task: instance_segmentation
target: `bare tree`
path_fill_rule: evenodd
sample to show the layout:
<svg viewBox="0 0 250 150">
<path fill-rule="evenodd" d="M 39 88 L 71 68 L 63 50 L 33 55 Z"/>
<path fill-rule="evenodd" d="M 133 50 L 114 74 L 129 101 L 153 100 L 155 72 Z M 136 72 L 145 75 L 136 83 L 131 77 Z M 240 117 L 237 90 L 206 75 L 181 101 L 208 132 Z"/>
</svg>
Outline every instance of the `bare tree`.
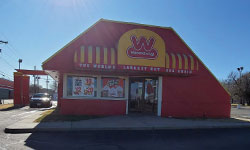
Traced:
<svg viewBox="0 0 250 150">
<path fill-rule="evenodd" d="M 37 85 L 31 84 L 29 88 L 29 93 L 32 95 L 38 92 L 39 91 L 41 91 L 42 87 L 40 84 L 39 86 Z"/>
<path fill-rule="evenodd" d="M 50 83 L 50 88 L 53 92 L 57 92 L 57 89 L 58 85 L 56 81 L 53 81 L 51 85 Z"/>
<path fill-rule="evenodd" d="M 250 106 L 250 73 L 245 73 L 240 77 L 238 73 L 236 72 L 231 72 L 228 76 L 228 78 L 227 79 L 222 81 L 222 85 L 226 88 L 231 95 L 232 103 L 240 103 L 244 105 L 246 101 L 248 106 L 249 104 Z"/>
</svg>

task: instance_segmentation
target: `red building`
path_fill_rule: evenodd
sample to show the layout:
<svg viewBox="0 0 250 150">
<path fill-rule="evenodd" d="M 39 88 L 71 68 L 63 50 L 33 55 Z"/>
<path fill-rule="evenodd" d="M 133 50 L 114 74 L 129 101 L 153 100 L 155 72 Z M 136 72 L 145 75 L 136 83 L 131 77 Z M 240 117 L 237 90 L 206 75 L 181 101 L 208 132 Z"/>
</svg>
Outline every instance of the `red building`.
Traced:
<svg viewBox="0 0 250 150">
<path fill-rule="evenodd" d="M 12 99 L 13 97 L 13 88 L 14 82 L 3 78 L 0 78 L 0 100 L 3 99 Z"/>
<path fill-rule="evenodd" d="M 148 114 L 154 114 L 159 116 L 186 117 L 230 117 L 230 96 L 203 63 L 185 43 L 172 28 L 106 20 L 101 19 L 45 61 L 42 66 L 44 70 L 48 71 L 53 78 L 59 80 L 58 89 L 58 103 L 61 114 L 94 115 L 122 115 L 137 112 Z"/>
</svg>

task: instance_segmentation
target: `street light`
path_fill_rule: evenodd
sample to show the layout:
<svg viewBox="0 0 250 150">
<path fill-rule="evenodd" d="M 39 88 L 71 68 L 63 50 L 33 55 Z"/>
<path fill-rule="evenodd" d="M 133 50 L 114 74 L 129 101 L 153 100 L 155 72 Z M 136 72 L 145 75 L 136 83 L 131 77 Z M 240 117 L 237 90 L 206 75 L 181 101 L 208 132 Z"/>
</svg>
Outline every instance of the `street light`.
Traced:
<svg viewBox="0 0 250 150">
<path fill-rule="evenodd" d="M 242 67 L 240 67 L 236 69 L 240 72 L 243 72 L 241 71 L 245 68 Z"/>
<path fill-rule="evenodd" d="M 20 59 L 18 60 L 19 64 L 19 71 L 20 69 L 20 63 L 22 63 L 22 59 Z"/>
<path fill-rule="evenodd" d="M 239 70 L 240 75 L 240 79 L 239 88 L 240 94 L 242 94 L 241 88 L 241 84 L 242 72 L 244 68 L 242 67 L 237 68 L 238 72 Z M 243 104 L 242 100 L 242 96 L 240 99 L 241 99 L 241 103 Z"/>
<path fill-rule="evenodd" d="M 241 81 L 241 75 L 244 68 L 242 67 L 237 68 L 238 72 L 239 70 L 240 76 L 240 83 Z"/>
<path fill-rule="evenodd" d="M 38 76 L 36 77 L 38 85 L 38 90 L 37 90 L 39 94 L 39 81 L 40 77 Z"/>
</svg>

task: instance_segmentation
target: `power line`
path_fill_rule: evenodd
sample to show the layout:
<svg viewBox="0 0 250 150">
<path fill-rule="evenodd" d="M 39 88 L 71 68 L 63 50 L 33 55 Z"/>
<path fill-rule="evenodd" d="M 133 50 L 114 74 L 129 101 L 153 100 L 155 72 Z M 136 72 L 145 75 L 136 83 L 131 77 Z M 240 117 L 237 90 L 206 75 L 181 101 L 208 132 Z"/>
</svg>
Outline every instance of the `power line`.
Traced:
<svg viewBox="0 0 250 150">
<path fill-rule="evenodd" d="M 12 52 L 15 56 L 15 57 L 19 58 L 17 57 L 21 55 L 17 54 L 17 52 L 15 52 L 8 44 L 6 48 L 9 50 L 11 51 L 9 52 Z"/>
<path fill-rule="evenodd" d="M 13 59 L 14 62 L 16 62 L 16 59 L 15 60 L 14 55 L 17 59 L 17 60 L 21 58 L 20 57 L 22 58 L 22 53 L 21 55 L 20 51 L 17 50 L 11 42 L 6 36 L 3 32 L 0 32 L 0 33 L 2 36 L 3 37 L 7 40 L 9 41 L 7 45 L 6 44 L 6 48 L 10 51 L 8 52 L 12 52 L 13 55 L 10 54 L 12 59 Z M 31 62 L 30 64 L 28 60 L 24 60 L 26 61 L 22 62 L 28 66 L 31 66 Z M 6 55 L 8 54 L 6 53 L 5 53 Z"/>
<path fill-rule="evenodd" d="M 0 73 L 0 75 L 4 76 L 2 77 L 7 77 L 9 81 L 10 79 L 11 81 L 14 80 L 4 74 Z"/>
<path fill-rule="evenodd" d="M 0 40 L 0 45 L 1 43 L 8 44 L 6 48 L 8 48 L 10 52 L 11 51 L 18 59 L 18 56 L 16 52 L 18 51 L 14 52 L 15 51 L 11 49 L 14 49 L 9 46 L 12 45 L 12 44 L 7 41 L 4 41 Z M 10 58 L 13 59 L 14 63 L 15 62 L 17 61 L 13 58 L 13 55 L 9 55 L 6 53 L 4 53 L 1 51 L 2 54 L 6 55 Z M 7 64 L 15 69 L 16 68 L 12 66 L 14 65 L 12 65 L 8 62 L 2 57 L 6 64 Z M 4 38 L 8 40 L 6 36 L 2 33 L 1 33 Z"/>
<path fill-rule="evenodd" d="M 6 41 L 0 40 L 0 44 L 8 44 L 8 41 Z M 0 53 L 2 53 L 2 49 L 0 49 Z"/>
<path fill-rule="evenodd" d="M 9 44 L 7 46 L 13 53 L 14 54 L 18 57 L 19 53 L 15 48 L 14 49 L 11 43 L 12 42 L 6 42 Z M 0 32 L 0 33 L 5 39 L 9 41 L 7 37 L 6 37 L 4 33 Z M 15 51 L 15 52 L 14 53 L 14 51 Z M 17 53 L 18 53 L 18 54 L 17 55 Z"/>
<path fill-rule="evenodd" d="M 0 57 L 1 58 L 2 58 L 3 61 L 8 65 L 14 69 L 16 68 L 12 65 L 3 57 Z M 13 58 L 11 57 L 9 56 L 9 58 Z M 5 54 L 5 53 L 4 52 L 4 54 Z"/>
<path fill-rule="evenodd" d="M 13 77 L 13 76 L 6 73 L 2 71 L 0 71 L 0 73 L 7 75 L 5 76 Z"/>
<path fill-rule="evenodd" d="M 0 74 L 3 76 L 8 78 L 9 80 L 13 80 L 14 78 L 14 77 L 10 75 L 5 73 L 5 72 L 0 71 Z"/>
<path fill-rule="evenodd" d="M 8 60 L 12 60 L 12 62 L 16 63 L 17 59 L 14 58 L 13 55 L 11 55 L 6 52 L 2 52 L 2 54 L 8 57 L 9 58 L 11 58 Z"/>
<path fill-rule="evenodd" d="M 10 43 L 7 45 L 8 49 L 9 49 L 15 54 L 18 59 L 18 56 L 20 56 L 20 53 L 13 47 L 11 43 Z"/>
<path fill-rule="evenodd" d="M 8 65 L 14 69 L 16 68 L 10 64 L 2 57 L 2 60 Z"/>
<path fill-rule="evenodd" d="M 7 48 L 11 51 L 9 52 L 12 52 L 15 56 L 17 59 L 21 59 L 19 58 L 22 57 L 22 53 L 21 55 L 20 51 L 17 50 L 11 42 L 8 42 L 8 45 L 5 47 Z M 24 64 L 28 64 L 26 65 L 31 66 L 30 63 L 29 64 L 27 59 L 25 62 L 24 60 Z M 9 41 L 11 40 L 8 40 L 8 39 L 4 34 L 0 32 L 0 35 L 1 33 L 3 37 Z"/>
</svg>

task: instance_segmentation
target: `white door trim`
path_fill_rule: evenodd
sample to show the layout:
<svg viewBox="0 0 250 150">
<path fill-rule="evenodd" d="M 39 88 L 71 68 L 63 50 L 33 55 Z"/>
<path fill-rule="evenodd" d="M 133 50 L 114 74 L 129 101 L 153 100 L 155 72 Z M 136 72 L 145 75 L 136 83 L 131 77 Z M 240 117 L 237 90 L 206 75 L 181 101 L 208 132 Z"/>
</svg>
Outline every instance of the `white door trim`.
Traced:
<svg viewBox="0 0 250 150">
<path fill-rule="evenodd" d="M 126 105 L 126 116 L 128 113 L 128 105 L 129 91 L 129 78 L 128 75 L 125 79 L 125 91 Z"/>
<path fill-rule="evenodd" d="M 157 116 L 161 116 L 162 101 L 162 76 L 159 76 L 158 79 L 158 100 L 157 105 L 158 103 L 157 108 Z"/>
</svg>

